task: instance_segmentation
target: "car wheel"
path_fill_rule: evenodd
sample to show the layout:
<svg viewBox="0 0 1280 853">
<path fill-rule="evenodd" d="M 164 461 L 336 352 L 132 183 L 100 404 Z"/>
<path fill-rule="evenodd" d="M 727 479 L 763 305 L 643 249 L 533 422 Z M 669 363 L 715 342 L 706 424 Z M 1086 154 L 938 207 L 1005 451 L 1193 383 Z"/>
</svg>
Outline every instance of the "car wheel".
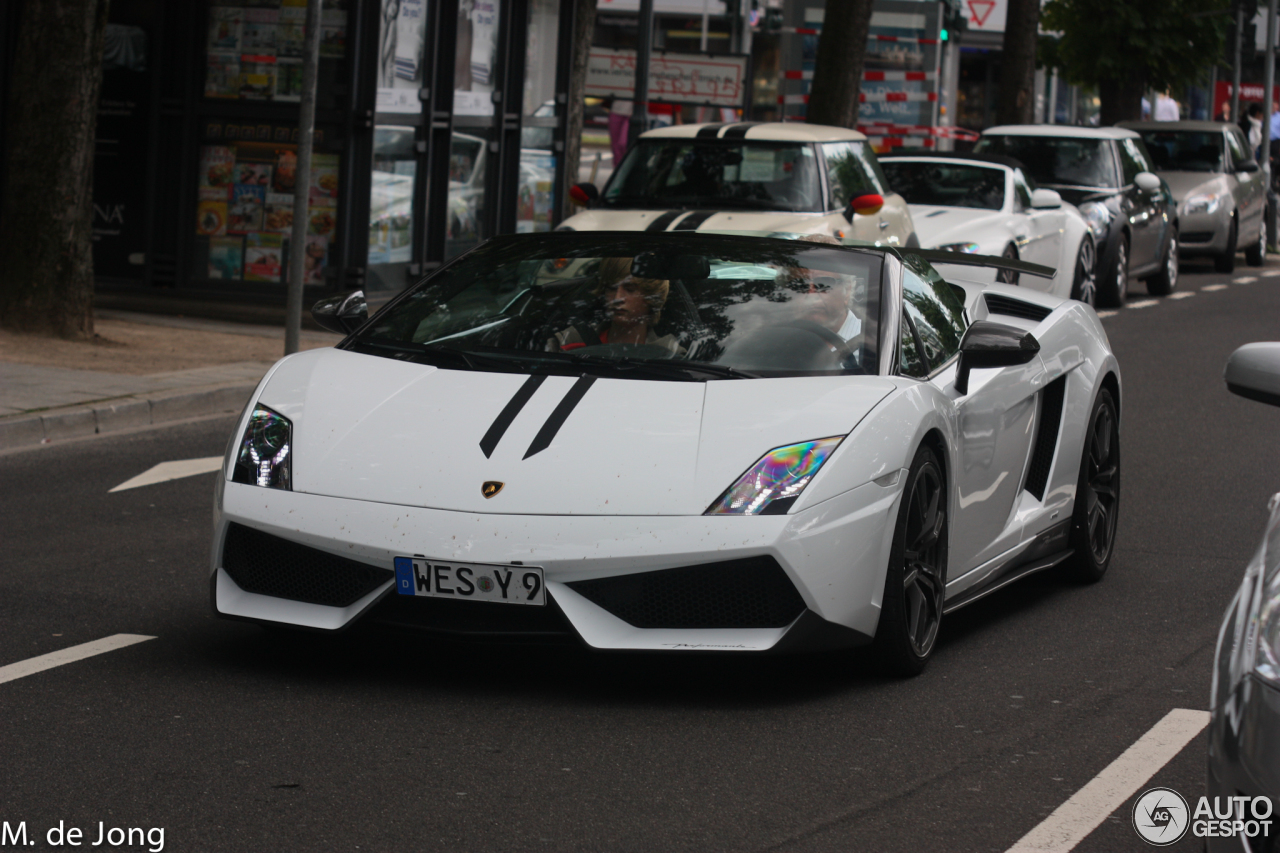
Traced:
<svg viewBox="0 0 1280 853">
<path fill-rule="evenodd" d="M 1098 296 L 1098 305 L 1105 307 L 1122 307 L 1127 297 L 1129 271 L 1128 250 L 1128 236 L 1120 235 L 1117 239 L 1117 245 L 1114 259 L 1103 284 L 1099 289 Z"/>
<path fill-rule="evenodd" d="M 1267 239 L 1268 239 L 1265 214 L 1260 224 L 1259 235 L 1256 242 L 1250 245 L 1246 250 L 1246 262 L 1251 266 L 1260 266 L 1264 265 L 1267 248 Z"/>
<path fill-rule="evenodd" d="M 1070 544 L 1074 551 L 1070 565 L 1071 575 L 1083 582 L 1097 582 L 1104 576 L 1112 556 L 1117 525 L 1120 490 L 1120 450 L 1117 412 L 1110 392 L 1104 388 L 1099 393 L 1089 420 L 1081 462 L 1074 510 L 1071 523 Z"/>
<path fill-rule="evenodd" d="M 1178 247 L 1178 233 L 1175 227 L 1171 232 L 1165 254 L 1164 261 L 1159 272 L 1155 275 L 1147 279 L 1147 288 L 1150 295 L 1165 296 L 1177 289 L 1179 254 Z"/>
<path fill-rule="evenodd" d="M 1091 236 L 1086 235 L 1081 242 L 1077 258 L 1072 289 L 1071 298 L 1084 302 L 1092 306 L 1096 305 L 1097 294 L 1096 289 L 1096 248 Z"/>
<path fill-rule="evenodd" d="M 909 470 L 896 524 L 880 618 L 871 652 L 887 671 L 904 676 L 918 675 L 924 668 L 936 642 L 942 613 L 946 572 L 948 499 L 942 467 L 934 451 L 923 445 L 917 452 Z"/>
<path fill-rule="evenodd" d="M 1221 254 L 1214 256 L 1214 269 L 1220 273 L 1229 273 L 1234 271 L 1238 239 L 1238 220 L 1233 216 L 1229 232 L 1226 250 Z"/>
<path fill-rule="evenodd" d="M 1019 285 L 1019 273 L 1007 270 L 997 270 L 996 281 L 1000 283 L 1015 285 Z M 1018 255 L 1016 247 L 1012 244 L 1008 244 L 1000 256 L 1004 259 L 1011 260 L 1018 260 Z"/>
</svg>

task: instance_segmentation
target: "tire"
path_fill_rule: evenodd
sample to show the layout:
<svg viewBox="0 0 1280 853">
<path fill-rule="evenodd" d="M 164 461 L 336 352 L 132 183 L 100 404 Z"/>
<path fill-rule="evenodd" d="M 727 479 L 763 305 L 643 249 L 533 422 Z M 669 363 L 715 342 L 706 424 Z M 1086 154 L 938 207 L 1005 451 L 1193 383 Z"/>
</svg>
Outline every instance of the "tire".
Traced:
<svg viewBox="0 0 1280 853">
<path fill-rule="evenodd" d="M 1229 273 L 1234 272 L 1238 239 L 1238 220 L 1233 216 L 1228 237 L 1227 248 L 1223 253 L 1214 256 L 1214 269 L 1220 273 Z"/>
<path fill-rule="evenodd" d="M 1078 480 L 1075 505 L 1072 517 L 1069 543 L 1074 552 L 1067 566 L 1069 574 L 1080 582 L 1093 583 L 1103 579 L 1113 554 L 1120 495 L 1120 450 L 1117 413 L 1111 393 L 1105 388 L 1099 392 L 1090 415 Z"/>
<path fill-rule="evenodd" d="M 1118 236 L 1115 255 L 1111 265 L 1098 290 L 1098 305 L 1102 307 L 1115 308 L 1123 307 L 1128 294 L 1129 268 L 1129 247 L 1127 234 Z"/>
<path fill-rule="evenodd" d="M 1086 234 L 1082 239 L 1077 257 L 1072 289 L 1071 298 L 1093 306 L 1097 305 L 1096 247 L 1091 235 Z"/>
<path fill-rule="evenodd" d="M 1267 234 L 1266 218 L 1264 214 L 1261 220 L 1258 239 L 1247 247 L 1245 251 L 1246 262 L 1250 266 L 1262 266 L 1265 262 L 1268 235 Z"/>
<path fill-rule="evenodd" d="M 934 648 L 941 619 L 945 587 L 948 532 L 948 492 L 942 467 L 934 451 L 927 446 L 920 446 L 910 467 L 896 523 L 879 623 L 871 649 L 873 656 L 887 672 L 902 676 L 914 676 L 922 672 Z"/>
<path fill-rule="evenodd" d="M 1157 296 L 1167 296 L 1175 290 L 1178 282 L 1178 269 L 1179 257 L 1178 232 L 1175 227 L 1171 232 L 1160 272 L 1148 278 L 1146 282 L 1149 294 Z"/>
<path fill-rule="evenodd" d="M 1019 285 L 1019 273 L 1012 271 L 1002 270 L 998 270 L 996 276 L 996 282 L 1006 284 L 1015 285 Z M 1001 255 L 1002 258 L 1010 260 L 1018 260 L 1018 255 L 1016 247 L 1012 244 L 1008 244 L 1005 248 Z"/>
</svg>

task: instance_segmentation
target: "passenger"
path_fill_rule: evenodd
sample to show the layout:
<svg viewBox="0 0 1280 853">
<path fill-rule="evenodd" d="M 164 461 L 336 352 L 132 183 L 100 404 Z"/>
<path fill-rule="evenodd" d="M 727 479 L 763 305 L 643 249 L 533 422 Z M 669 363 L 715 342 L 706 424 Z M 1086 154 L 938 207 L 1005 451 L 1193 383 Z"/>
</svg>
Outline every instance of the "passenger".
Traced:
<svg viewBox="0 0 1280 853">
<path fill-rule="evenodd" d="M 575 325 L 555 334 L 548 342 L 548 351 L 569 351 L 590 345 L 607 344 L 624 344 L 662 346 L 674 355 L 682 352 L 674 335 L 657 336 L 653 329 L 658 323 L 671 286 L 668 280 L 635 277 L 631 274 L 632 258 L 603 258 L 598 274 L 600 283 L 595 292 L 602 297 L 608 321 L 602 328 L 580 331 Z"/>
</svg>

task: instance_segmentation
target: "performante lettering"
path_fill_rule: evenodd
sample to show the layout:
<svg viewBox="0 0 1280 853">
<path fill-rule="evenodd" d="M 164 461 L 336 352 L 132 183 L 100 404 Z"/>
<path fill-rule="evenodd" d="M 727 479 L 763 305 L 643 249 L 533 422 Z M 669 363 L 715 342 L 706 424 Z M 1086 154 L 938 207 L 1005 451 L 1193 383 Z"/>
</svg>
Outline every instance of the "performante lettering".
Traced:
<svg viewBox="0 0 1280 853">
<path fill-rule="evenodd" d="M 502 596 L 505 600 L 508 596 L 508 590 L 513 574 L 511 570 L 507 570 L 504 578 L 502 569 L 495 569 L 494 573 L 502 593 Z"/>
<path fill-rule="evenodd" d="M 0 846 L 19 845 L 24 847 L 28 845 L 26 824 L 24 820 L 15 827 L 11 827 L 7 820 L 0 827 Z"/>
</svg>

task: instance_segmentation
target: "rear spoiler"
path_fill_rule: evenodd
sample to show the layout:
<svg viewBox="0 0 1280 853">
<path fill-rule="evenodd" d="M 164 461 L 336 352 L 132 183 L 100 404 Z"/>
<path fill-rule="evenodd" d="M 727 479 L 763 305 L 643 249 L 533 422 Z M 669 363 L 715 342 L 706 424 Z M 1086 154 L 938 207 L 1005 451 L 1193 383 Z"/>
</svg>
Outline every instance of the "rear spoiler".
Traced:
<svg viewBox="0 0 1280 853">
<path fill-rule="evenodd" d="M 933 264 L 949 264 L 965 266 L 986 267 L 1010 271 L 1048 279 L 1056 278 L 1057 270 L 1053 268 L 1023 261 L 994 256 L 990 256 L 948 251 L 898 247 L 900 253 L 913 255 Z"/>
</svg>

